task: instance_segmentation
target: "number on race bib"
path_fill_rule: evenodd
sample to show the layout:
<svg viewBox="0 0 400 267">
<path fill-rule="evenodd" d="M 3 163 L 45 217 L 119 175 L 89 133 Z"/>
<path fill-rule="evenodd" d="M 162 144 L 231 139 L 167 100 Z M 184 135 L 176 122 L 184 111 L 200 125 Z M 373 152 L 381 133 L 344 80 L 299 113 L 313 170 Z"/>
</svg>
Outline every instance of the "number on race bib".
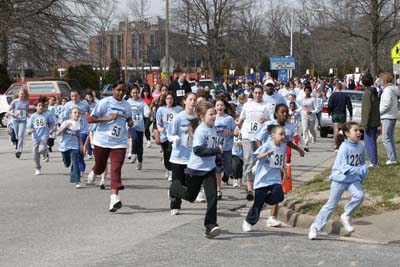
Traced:
<svg viewBox="0 0 400 267">
<path fill-rule="evenodd" d="M 180 97 L 185 95 L 185 90 L 177 90 L 176 93 L 177 91 L 177 96 Z"/>
<path fill-rule="evenodd" d="M 258 129 L 258 123 L 257 121 L 254 121 L 250 122 L 250 128 L 249 132 L 256 132 Z"/>
<path fill-rule="evenodd" d="M 168 113 L 166 116 L 166 120 L 167 122 L 171 122 L 173 120 L 174 114 L 172 113 Z"/>
<path fill-rule="evenodd" d="M 270 167 L 273 168 L 279 168 L 283 167 L 283 158 L 284 158 L 283 154 L 279 153 L 275 153 L 271 156 L 270 163 Z"/>
<path fill-rule="evenodd" d="M 141 114 L 136 113 L 136 114 L 133 115 L 133 119 L 134 121 L 138 121 L 142 120 L 142 118 Z"/>
<path fill-rule="evenodd" d="M 350 162 L 349 164 L 350 166 L 354 166 L 355 167 L 360 166 L 361 160 L 361 154 L 351 154 L 349 158 Z"/>
<path fill-rule="evenodd" d="M 121 132 L 121 127 L 116 126 L 115 125 L 111 131 L 111 136 L 114 137 L 119 137 Z"/>
<path fill-rule="evenodd" d="M 34 123 L 34 128 L 41 128 L 45 127 L 45 120 L 42 118 L 38 119 L 36 119 Z"/>
</svg>

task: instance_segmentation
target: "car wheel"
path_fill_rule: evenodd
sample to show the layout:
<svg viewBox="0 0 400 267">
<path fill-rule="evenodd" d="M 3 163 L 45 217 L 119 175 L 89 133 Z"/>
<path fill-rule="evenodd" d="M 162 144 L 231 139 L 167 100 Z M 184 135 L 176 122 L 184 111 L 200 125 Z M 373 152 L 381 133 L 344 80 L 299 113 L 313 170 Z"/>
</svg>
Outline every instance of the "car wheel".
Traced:
<svg viewBox="0 0 400 267">
<path fill-rule="evenodd" d="M 326 138 L 328 136 L 328 132 L 327 128 L 323 128 L 323 126 L 320 130 L 320 137 L 322 138 Z"/>
<path fill-rule="evenodd" d="M 4 113 L 0 114 L 0 125 L 3 127 L 7 127 L 7 119 L 5 115 L 7 113 Z"/>
</svg>

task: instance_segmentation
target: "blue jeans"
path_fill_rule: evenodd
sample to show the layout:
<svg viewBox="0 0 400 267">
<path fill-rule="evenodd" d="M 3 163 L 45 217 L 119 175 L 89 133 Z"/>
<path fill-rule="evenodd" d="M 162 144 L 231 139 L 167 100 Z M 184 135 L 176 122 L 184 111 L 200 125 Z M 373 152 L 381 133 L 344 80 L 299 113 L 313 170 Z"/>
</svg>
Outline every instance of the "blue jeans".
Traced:
<svg viewBox="0 0 400 267">
<path fill-rule="evenodd" d="M 377 144 L 378 128 L 376 127 L 370 127 L 364 131 L 364 143 L 370 160 L 373 165 L 377 165 L 378 164 L 377 153 Z"/>
<path fill-rule="evenodd" d="M 343 183 L 332 181 L 331 186 L 329 198 L 325 205 L 321 209 L 318 214 L 314 222 L 316 227 L 318 231 L 321 231 L 325 226 L 327 222 L 336 208 L 339 201 L 340 201 L 343 194 L 347 189 L 351 195 L 351 199 L 346 205 L 344 209 L 344 214 L 347 216 L 351 216 L 356 209 L 360 206 L 363 201 L 364 197 L 364 192 L 361 184 L 358 180 L 352 183 Z"/>
<path fill-rule="evenodd" d="M 78 159 L 78 164 L 80 172 L 84 172 L 85 170 L 86 165 L 85 164 L 84 158 L 84 154 L 79 152 Z M 88 136 L 88 134 L 86 133 L 81 133 L 82 144 L 83 143 L 84 145 Z"/>
<path fill-rule="evenodd" d="M 61 151 L 63 163 L 67 169 L 70 165 L 71 167 L 70 182 L 73 183 L 74 183 L 80 182 L 80 171 L 78 162 L 79 154 L 80 154 L 79 150 L 72 149 L 62 152 Z"/>
<path fill-rule="evenodd" d="M 396 146 L 395 144 L 394 133 L 396 123 L 396 119 L 383 119 L 382 122 L 382 143 L 384 144 L 387 155 L 387 159 L 391 161 L 397 161 Z"/>
<path fill-rule="evenodd" d="M 25 131 L 27 123 L 27 121 L 15 121 L 13 122 L 13 126 L 15 133 L 16 137 L 18 141 L 16 149 L 17 149 L 17 152 L 21 152 L 23 151 L 24 141 Z"/>
</svg>

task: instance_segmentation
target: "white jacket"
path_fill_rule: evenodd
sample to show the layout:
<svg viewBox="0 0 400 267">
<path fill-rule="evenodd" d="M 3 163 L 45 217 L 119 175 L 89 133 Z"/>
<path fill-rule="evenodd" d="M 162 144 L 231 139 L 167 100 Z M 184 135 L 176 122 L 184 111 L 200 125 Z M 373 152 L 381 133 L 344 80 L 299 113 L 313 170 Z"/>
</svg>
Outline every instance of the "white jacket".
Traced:
<svg viewBox="0 0 400 267">
<path fill-rule="evenodd" d="M 381 119 L 397 119 L 398 115 L 398 103 L 399 105 L 398 99 L 400 96 L 400 90 L 397 86 L 392 84 L 388 84 L 384 89 L 382 95 L 381 94 L 380 107 L 380 111 Z"/>
</svg>

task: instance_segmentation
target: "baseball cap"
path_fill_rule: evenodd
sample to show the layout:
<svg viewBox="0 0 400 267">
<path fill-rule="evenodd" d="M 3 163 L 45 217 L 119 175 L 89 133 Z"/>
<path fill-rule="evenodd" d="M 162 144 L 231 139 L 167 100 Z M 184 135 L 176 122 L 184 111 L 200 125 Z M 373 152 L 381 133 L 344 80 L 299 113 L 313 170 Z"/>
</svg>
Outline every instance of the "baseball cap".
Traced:
<svg viewBox="0 0 400 267">
<path fill-rule="evenodd" d="M 275 85 L 274 81 L 271 79 L 267 79 L 264 84 L 265 85 L 266 85 L 270 84 Z"/>
</svg>

